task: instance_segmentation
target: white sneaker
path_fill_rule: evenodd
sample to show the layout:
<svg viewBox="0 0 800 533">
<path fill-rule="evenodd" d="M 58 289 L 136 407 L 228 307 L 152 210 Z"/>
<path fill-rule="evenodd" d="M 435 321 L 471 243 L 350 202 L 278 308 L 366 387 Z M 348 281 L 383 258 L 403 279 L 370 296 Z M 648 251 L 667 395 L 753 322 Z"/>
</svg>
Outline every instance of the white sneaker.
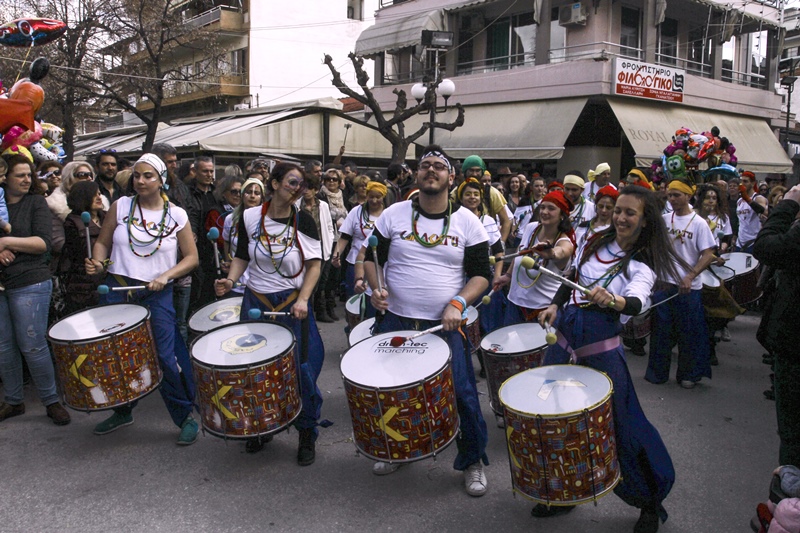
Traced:
<svg viewBox="0 0 800 533">
<path fill-rule="evenodd" d="M 505 422 L 503 417 L 495 414 L 496 424 L 498 428 L 505 428 Z"/>
<path fill-rule="evenodd" d="M 479 497 L 485 495 L 487 488 L 487 480 L 483 470 L 483 466 L 480 462 L 476 462 L 468 467 L 464 472 L 464 479 L 466 491 L 470 496 Z"/>
<path fill-rule="evenodd" d="M 727 326 L 722 329 L 721 341 L 727 342 L 731 341 L 731 336 L 728 328 Z"/>
<path fill-rule="evenodd" d="M 381 476 L 391 474 L 397 471 L 403 464 L 398 463 L 376 462 L 373 466 L 372 470 L 373 474 Z"/>
</svg>

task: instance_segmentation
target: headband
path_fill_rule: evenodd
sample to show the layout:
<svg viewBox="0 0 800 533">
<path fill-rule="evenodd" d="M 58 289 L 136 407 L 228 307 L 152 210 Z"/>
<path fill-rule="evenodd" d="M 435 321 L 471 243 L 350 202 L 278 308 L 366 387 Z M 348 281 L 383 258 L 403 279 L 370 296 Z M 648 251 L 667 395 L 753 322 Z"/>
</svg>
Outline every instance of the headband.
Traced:
<svg viewBox="0 0 800 533">
<path fill-rule="evenodd" d="M 482 200 L 483 198 L 483 187 L 480 181 L 475 178 L 469 178 L 463 182 L 459 186 L 457 190 L 457 197 L 459 200 L 461 199 L 465 189 L 470 185 L 474 185 L 479 192 Z"/>
<path fill-rule="evenodd" d="M 569 215 L 574 207 L 573 202 L 567 197 L 563 191 L 559 190 L 553 190 L 543 197 L 542 202 L 549 202 L 557 206 L 564 214 Z"/>
<path fill-rule="evenodd" d="M 442 159 L 444 163 L 452 174 L 452 166 L 448 157 L 439 151 L 433 150 L 423 155 L 420 159 L 420 162 L 428 157 L 436 157 Z"/>
<path fill-rule="evenodd" d="M 243 183 L 242 190 L 243 193 L 250 185 L 256 184 L 260 187 L 262 198 L 265 194 L 265 187 L 263 181 L 259 179 L 255 178 L 249 178 Z"/>
<path fill-rule="evenodd" d="M 605 162 L 598 164 L 596 168 L 594 170 L 595 175 L 598 175 L 604 172 L 610 172 L 611 168 L 609 164 Z"/>
<path fill-rule="evenodd" d="M 166 181 L 167 174 L 167 170 L 166 166 L 162 160 L 156 155 L 152 153 L 144 153 L 136 162 L 135 164 L 141 163 L 145 163 L 153 167 L 162 180 L 162 185 L 165 185 Z"/>
<path fill-rule="evenodd" d="M 615 203 L 618 198 L 620 192 L 611 185 L 606 185 L 598 190 L 595 196 L 595 203 L 599 203 L 600 200 L 604 197 L 610 197 Z"/>
<path fill-rule="evenodd" d="M 388 191 L 387 187 L 381 183 L 376 181 L 369 181 L 366 187 L 367 195 L 372 191 L 378 191 L 382 197 L 386 196 Z"/>
<path fill-rule="evenodd" d="M 675 179 L 668 183 L 668 190 L 676 190 L 687 195 L 692 196 L 695 192 L 695 188 L 679 180 Z"/>
<path fill-rule="evenodd" d="M 644 173 L 640 170 L 636 168 L 629 170 L 628 175 L 632 175 L 636 176 L 641 180 L 646 182 L 649 181 Z"/>
<path fill-rule="evenodd" d="M 575 185 L 581 188 L 584 188 L 585 182 L 581 177 L 574 175 L 570 175 L 565 176 L 563 181 L 564 185 L 569 185 L 567 184 Z"/>
</svg>

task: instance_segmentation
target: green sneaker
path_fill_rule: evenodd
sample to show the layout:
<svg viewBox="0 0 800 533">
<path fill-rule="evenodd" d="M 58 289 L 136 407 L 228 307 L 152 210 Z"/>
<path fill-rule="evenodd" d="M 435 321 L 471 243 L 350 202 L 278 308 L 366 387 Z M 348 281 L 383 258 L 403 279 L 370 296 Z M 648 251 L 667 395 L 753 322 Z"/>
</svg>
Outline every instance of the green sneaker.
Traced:
<svg viewBox="0 0 800 533">
<path fill-rule="evenodd" d="M 198 434 L 198 423 L 195 421 L 190 414 L 181 425 L 181 429 L 179 437 L 177 441 L 177 445 L 191 445 L 197 440 Z"/>
<path fill-rule="evenodd" d="M 124 415 L 114 412 L 109 418 L 95 426 L 94 434 L 99 435 L 104 435 L 112 432 L 122 427 L 133 424 L 133 418 L 132 414 Z"/>
</svg>

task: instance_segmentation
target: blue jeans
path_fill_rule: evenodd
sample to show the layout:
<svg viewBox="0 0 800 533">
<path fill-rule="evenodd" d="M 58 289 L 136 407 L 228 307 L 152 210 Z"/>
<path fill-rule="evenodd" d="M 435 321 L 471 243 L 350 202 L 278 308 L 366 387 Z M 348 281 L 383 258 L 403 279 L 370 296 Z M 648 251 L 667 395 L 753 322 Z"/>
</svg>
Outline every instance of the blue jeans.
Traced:
<svg viewBox="0 0 800 533">
<path fill-rule="evenodd" d="M 176 315 L 177 324 L 180 334 L 184 341 L 188 346 L 188 317 L 191 298 L 191 285 L 185 287 L 174 285 L 173 288 L 173 303 Z"/>
<path fill-rule="evenodd" d="M 46 406 L 58 401 L 55 378 L 55 372 L 49 347 L 46 338 L 49 305 L 52 289 L 52 280 L 14 289 L 10 289 L 0 292 L 0 372 L 5 392 L 5 402 L 11 405 L 19 405 L 24 401 L 23 384 L 22 357 L 24 356 L 37 389 L 40 400 Z"/>
</svg>

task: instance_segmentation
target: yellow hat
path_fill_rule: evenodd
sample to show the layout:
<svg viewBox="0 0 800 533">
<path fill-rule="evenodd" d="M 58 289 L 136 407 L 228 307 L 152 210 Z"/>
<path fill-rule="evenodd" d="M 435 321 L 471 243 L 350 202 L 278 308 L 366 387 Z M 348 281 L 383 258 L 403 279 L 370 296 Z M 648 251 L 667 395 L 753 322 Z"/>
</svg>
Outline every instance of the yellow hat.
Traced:
<svg viewBox="0 0 800 533">
<path fill-rule="evenodd" d="M 564 177 L 563 184 L 566 185 L 575 185 L 581 188 L 585 188 L 585 182 L 580 176 L 570 174 Z"/>
</svg>

